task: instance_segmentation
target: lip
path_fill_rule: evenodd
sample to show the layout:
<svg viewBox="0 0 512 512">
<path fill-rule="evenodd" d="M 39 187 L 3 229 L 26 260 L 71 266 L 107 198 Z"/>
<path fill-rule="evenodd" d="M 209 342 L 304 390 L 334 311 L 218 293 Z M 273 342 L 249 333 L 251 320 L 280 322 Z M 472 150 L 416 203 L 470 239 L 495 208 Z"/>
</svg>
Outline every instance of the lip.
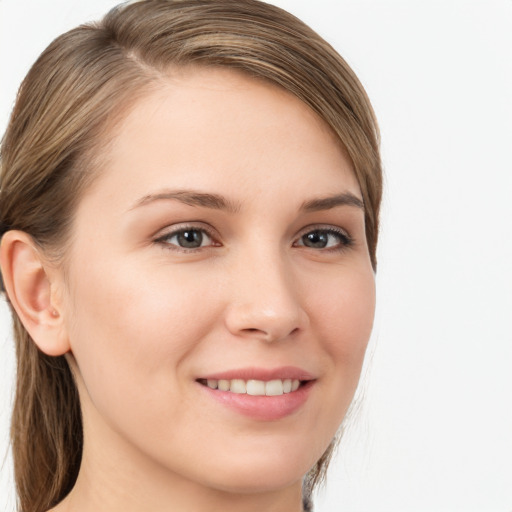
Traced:
<svg viewBox="0 0 512 512">
<path fill-rule="evenodd" d="M 246 368 L 211 374 L 200 378 L 196 382 L 200 389 L 208 398 L 236 413 L 255 420 L 268 422 L 283 419 L 299 411 L 306 402 L 316 381 L 310 373 L 300 368 L 288 366 L 273 369 L 253 368 Z M 276 396 L 256 396 L 212 389 L 200 382 L 207 379 L 224 380 L 240 379 L 245 380 L 260 380 L 267 381 L 277 379 L 296 379 L 301 381 L 301 386 L 295 391 Z"/>
<path fill-rule="evenodd" d="M 260 380 L 267 381 L 277 379 L 295 379 L 303 381 L 310 381 L 316 378 L 310 373 L 300 368 L 292 366 L 283 366 L 271 369 L 251 367 L 230 370 L 222 372 L 201 376 L 200 379 L 231 380 L 235 379 L 250 380 Z"/>
</svg>

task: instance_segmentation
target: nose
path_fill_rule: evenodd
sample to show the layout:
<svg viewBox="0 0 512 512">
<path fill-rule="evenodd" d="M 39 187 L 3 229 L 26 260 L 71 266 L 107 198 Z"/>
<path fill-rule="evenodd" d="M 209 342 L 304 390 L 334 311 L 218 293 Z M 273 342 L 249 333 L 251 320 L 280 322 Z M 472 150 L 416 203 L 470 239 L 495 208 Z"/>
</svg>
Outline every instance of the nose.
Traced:
<svg viewBox="0 0 512 512">
<path fill-rule="evenodd" d="M 294 277 L 290 264 L 279 257 L 256 257 L 253 253 L 240 261 L 230 272 L 230 298 L 225 317 L 225 323 L 228 330 L 237 337 L 273 342 L 287 339 L 305 329 L 309 321 L 308 316 L 302 303 L 297 281 Z"/>
</svg>

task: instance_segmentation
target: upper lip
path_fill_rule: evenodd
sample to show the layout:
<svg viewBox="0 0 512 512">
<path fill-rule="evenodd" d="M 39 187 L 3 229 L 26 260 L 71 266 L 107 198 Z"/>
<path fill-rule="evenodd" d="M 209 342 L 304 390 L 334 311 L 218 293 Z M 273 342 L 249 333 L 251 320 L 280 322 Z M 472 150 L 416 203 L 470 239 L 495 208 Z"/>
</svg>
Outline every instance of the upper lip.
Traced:
<svg viewBox="0 0 512 512">
<path fill-rule="evenodd" d="M 270 369 L 266 368 L 249 367 L 224 371 L 210 374 L 201 377 L 202 379 L 221 380 L 231 380 L 235 379 L 248 380 L 256 380 L 267 381 L 279 379 L 288 379 L 305 381 L 310 380 L 314 380 L 315 378 L 312 374 L 301 368 L 292 366 L 283 366 Z"/>
</svg>

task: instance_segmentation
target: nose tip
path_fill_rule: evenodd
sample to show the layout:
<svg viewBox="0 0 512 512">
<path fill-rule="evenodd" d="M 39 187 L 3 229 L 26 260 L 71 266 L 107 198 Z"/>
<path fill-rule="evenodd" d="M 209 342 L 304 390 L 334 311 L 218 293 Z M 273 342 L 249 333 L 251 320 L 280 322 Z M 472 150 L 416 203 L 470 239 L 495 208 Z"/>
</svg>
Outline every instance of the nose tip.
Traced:
<svg viewBox="0 0 512 512">
<path fill-rule="evenodd" d="M 282 310 L 280 311 L 265 309 L 258 310 L 258 304 L 255 303 L 244 306 L 232 307 L 227 317 L 226 322 L 229 331 L 233 334 L 239 337 L 257 339 L 270 343 L 286 339 L 291 337 L 302 329 L 305 323 L 299 311 L 286 311 Z"/>
<path fill-rule="evenodd" d="M 228 329 L 234 334 L 240 337 L 258 339 L 270 343 L 286 339 L 291 337 L 300 330 L 304 323 L 300 318 L 300 315 L 294 314 L 291 311 L 287 313 L 283 311 L 257 311 L 257 306 L 255 304 L 235 310 L 232 308 L 228 317 L 227 322 Z"/>
<path fill-rule="evenodd" d="M 234 300 L 230 302 L 225 318 L 226 326 L 231 333 L 238 337 L 262 340 L 269 343 L 290 338 L 306 327 L 308 320 L 306 312 L 302 307 L 299 295 L 293 284 L 293 280 L 287 278 L 284 272 L 270 272 L 267 268 L 265 272 L 265 279 L 254 280 L 255 274 L 244 283 L 237 282 Z"/>
</svg>

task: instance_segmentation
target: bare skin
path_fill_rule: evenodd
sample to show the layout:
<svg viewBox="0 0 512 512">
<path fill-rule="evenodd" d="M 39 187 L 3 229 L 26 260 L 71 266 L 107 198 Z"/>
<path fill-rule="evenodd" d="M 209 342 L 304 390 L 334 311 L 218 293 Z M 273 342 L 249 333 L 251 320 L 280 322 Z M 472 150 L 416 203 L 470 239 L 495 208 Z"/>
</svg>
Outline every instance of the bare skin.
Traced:
<svg viewBox="0 0 512 512">
<path fill-rule="evenodd" d="M 49 292 L 44 297 L 57 313 L 60 335 L 45 340 L 44 350 L 66 354 L 77 376 L 84 417 L 84 457 L 78 480 L 70 495 L 52 512 L 164 512 L 175 511 L 200 512 L 300 512 L 302 478 L 324 452 L 345 415 L 356 388 L 373 321 L 375 297 L 374 278 L 366 243 L 361 194 L 348 158 L 325 124 L 297 99 L 282 90 L 226 70 L 197 69 L 173 77 L 138 102 L 118 128 L 106 158 L 106 167 L 80 202 L 74 221 L 74 235 L 67 259 L 67 276 L 57 269 L 47 270 Z M 265 404 L 250 414 L 216 399 L 218 391 L 204 385 L 210 375 L 246 371 L 304 372 L 309 388 L 303 400 L 275 399 L 277 413 L 265 411 Z M 11 235 L 8 243 L 22 245 L 24 237 Z"/>
</svg>

